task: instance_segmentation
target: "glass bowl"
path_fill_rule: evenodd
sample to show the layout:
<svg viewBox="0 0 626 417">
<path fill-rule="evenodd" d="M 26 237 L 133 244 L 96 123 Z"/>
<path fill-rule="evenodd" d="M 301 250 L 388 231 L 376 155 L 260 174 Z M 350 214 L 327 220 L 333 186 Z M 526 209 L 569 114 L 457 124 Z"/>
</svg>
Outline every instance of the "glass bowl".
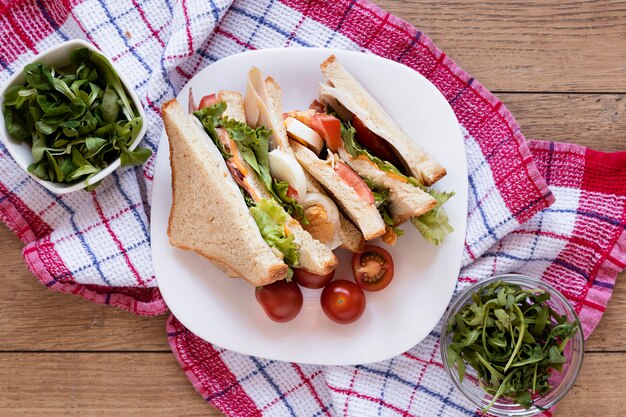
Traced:
<svg viewBox="0 0 626 417">
<path fill-rule="evenodd" d="M 548 303 L 558 314 L 567 316 L 568 321 L 577 323 L 577 330 L 566 346 L 563 353 L 566 359 L 561 373 L 553 369 L 550 379 L 551 390 L 546 393 L 534 399 L 534 404 L 527 410 L 510 399 L 500 398 L 488 409 L 487 413 L 496 416 L 533 416 L 556 405 L 572 387 L 578 375 L 583 361 L 584 351 L 584 342 L 583 331 L 575 311 L 569 302 L 560 292 L 550 285 L 538 279 L 522 275 L 508 274 L 481 281 L 471 286 L 458 295 L 444 317 L 440 347 L 445 370 L 456 388 L 471 402 L 479 409 L 484 410 L 494 397 L 484 391 L 478 383 L 474 369 L 468 365 L 466 376 L 461 383 L 456 367 L 452 368 L 448 362 L 447 349 L 452 340 L 452 334 L 448 332 L 447 325 L 450 319 L 466 305 L 471 302 L 471 295 L 481 288 L 499 280 L 520 286 L 524 289 L 538 289 L 547 291 L 550 295 Z"/>
</svg>

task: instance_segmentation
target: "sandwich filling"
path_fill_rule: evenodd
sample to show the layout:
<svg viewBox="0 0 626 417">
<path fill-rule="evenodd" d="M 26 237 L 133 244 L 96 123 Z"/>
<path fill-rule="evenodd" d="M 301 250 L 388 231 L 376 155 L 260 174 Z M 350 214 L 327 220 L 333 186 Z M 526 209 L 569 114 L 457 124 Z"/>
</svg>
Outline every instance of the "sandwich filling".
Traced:
<svg viewBox="0 0 626 417">
<path fill-rule="evenodd" d="M 304 217 L 304 208 L 288 193 L 289 183 L 273 180 L 270 174 L 268 151 L 268 143 L 271 131 L 264 127 L 252 128 L 245 123 L 222 117 L 226 109 L 226 102 L 220 101 L 209 106 L 200 108 L 193 113 L 222 155 L 233 178 L 238 185 L 263 238 L 281 259 L 291 267 L 297 267 L 299 254 L 294 235 L 289 232 L 287 212 L 296 219 Z M 250 175 L 256 175 L 265 188 L 261 190 L 256 189 Z M 249 172 L 248 166 L 255 172 Z M 290 269 L 289 279 L 292 272 Z"/>
<path fill-rule="evenodd" d="M 320 103 L 317 108 L 301 112 L 291 112 L 286 115 L 303 123 L 315 131 L 324 139 L 327 149 L 327 158 L 343 180 L 356 190 L 361 198 L 376 205 L 386 225 L 386 232 L 382 239 L 387 243 L 393 245 L 398 237 L 403 235 L 390 212 L 390 202 L 389 189 L 375 185 L 372 181 L 359 175 L 333 153 L 337 151 L 342 159 L 351 158 L 361 161 L 366 161 L 387 176 L 395 180 L 418 188 L 432 197 L 436 202 L 426 213 L 410 218 L 411 222 L 424 238 L 435 245 L 439 245 L 447 234 L 453 231 L 442 205 L 455 193 L 442 192 L 428 188 L 419 180 L 402 172 L 398 167 L 399 159 L 383 142 L 378 142 L 374 133 L 370 132 L 356 116 L 348 113 L 340 120 L 340 116 L 330 106 L 326 106 L 326 113 L 318 113 Z M 364 138 L 368 146 L 362 146 L 356 138 Z M 355 130 L 353 123 L 360 128 Z"/>
<path fill-rule="evenodd" d="M 447 234 L 451 233 L 453 229 L 449 224 L 449 220 L 442 205 L 454 195 L 454 192 L 446 192 L 434 190 L 426 187 L 415 177 L 405 175 L 392 163 L 373 155 L 366 149 L 360 145 L 356 138 L 356 129 L 352 126 L 350 122 L 342 122 L 342 139 L 344 148 L 349 155 L 354 158 L 366 158 L 389 176 L 410 184 L 426 192 L 436 200 L 436 205 L 430 210 L 422 215 L 411 218 L 411 222 L 426 240 L 438 246 Z M 373 190 L 380 195 L 383 202 L 378 206 L 384 221 L 393 231 L 397 236 L 401 236 L 401 231 L 394 226 L 392 218 L 386 210 L 386 204 L 388 201 L 385 197 L 385 190 Z"/>
</svg>

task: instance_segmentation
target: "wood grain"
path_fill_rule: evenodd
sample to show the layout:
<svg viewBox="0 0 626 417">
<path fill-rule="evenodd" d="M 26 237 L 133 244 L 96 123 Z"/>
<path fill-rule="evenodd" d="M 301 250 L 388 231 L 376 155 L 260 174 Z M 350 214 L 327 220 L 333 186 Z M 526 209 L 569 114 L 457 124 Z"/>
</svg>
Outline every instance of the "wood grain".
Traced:
<svg viewBox="0 0 626 417">
<path fill-rule="evenodd" d="M 166 353 L 70 353 L 60 354 L 38 353 L 5 353 L 0 356 L 0 408 L 2 415 L 13 416 L 21 415 L 38 416 L 147 416 L 222 416 L 216 409 L 207 406 L 204 400 L 191 387 L 172 356 Z M 556 414 L 558 417 L 577 416 L 620 416 L 626 405 L 626 398 L 615 391 L 623 382 L 623 367 L 615 365 L 626 362 L 626 353 L 599 353 L 587 356 L 579 377 L 572 391 L 562 402 Z"/>
<path fill-rule="evenodd" d="M 626 92 L 626 3 L 622 0 L 599 1 L 561 0 L 531 2 L 515 0 L 452 0 L 448 1 L 428 0 L 378 0 L 374 2 L 386 10 L 403 18 L 423 31 L 450 57 L 492 91 Z"/>
<path fill-rule="evenodd" d="M 62 354 L 16 353 L 0 355 L 0 414 L 4 416 L 154 416 L 221 416 L 218 411 L 208 406 L 201 396 L 194 391 L 173 357 L 170 353 L 68 353 Z"/>
</svg>

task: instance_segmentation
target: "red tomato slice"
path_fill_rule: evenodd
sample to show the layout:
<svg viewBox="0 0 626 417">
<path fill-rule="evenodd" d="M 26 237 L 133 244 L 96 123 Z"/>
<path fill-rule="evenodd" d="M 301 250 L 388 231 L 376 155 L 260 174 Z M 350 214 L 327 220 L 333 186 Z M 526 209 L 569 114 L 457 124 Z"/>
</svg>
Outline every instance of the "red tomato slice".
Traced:
<svg viewBox="0 0 626 417">
<path fill-rule="evenodd" d="M 346 280 L 339 280 L 329 283 L 322 292 L 320 300 L 322 309 L 327 316 L 333 321 L 340 324 L 349 324 L 359 319 L 365 310 L 366 302 L 365 294 L 361 288 L 353 282 Z"/>
<path fill-rule="evenodd" d="M 344 181 L 357 192 L 358 195 L 370 204 L 374 204 L 375 200 L 373 193 L 367 185 L 355 171 L 353 171 L 346 163 L 339 161 L 335 165 L 335 170 L 341 179 Z"/>
<path fill-rule="evenodd" d="M 356 131 L 356 138 L 360 144 L 374 155 L 393 164 L 398 168 L 403 167 L 399 163 L 398 159 L 389 144 L 379 136 L 375 134 L 368 128 L 365 125 L 355 114 L 351 121 L 351 122 Z"/>
<path fill-rule="evenodd" d="M 211 94 L 205 96 L 201 99 L 199 104 L 198 109 L 201 109 L 206 107 L 210 107 L 220 101 L 217 98 L 216 94 Z"/>
<path fill-rule="evenodd" d="M 298 198 L 298 193 L 294 188 L 289 185 L 288 184 L 287 194 L 286 192 L 287 197 L 293 198 L 293 199 L 297 200 Z"/>
<path fill-rule="evenodd" d="M 340 120 L 332 116 L 321 113 L 317 113 L 311 117 L 308 126 L 321 136 L 325 142 L 327 147 L 333 152 L 337 152 L 338 148 L 342 146 L 341 133 L 341 124 Z"/>
<path fill-rule="evenodd" d="M 352 267 L 355 280 L 358 285 L 365 290 L 372 291 L 379 291 L 387 287 L 393 278 L 394 272 L 394 264 L 391 256 L 385 249 L 372 245 L 366 245 L 363 252 L 354 254 L 352 261 Z"/>
</svg>

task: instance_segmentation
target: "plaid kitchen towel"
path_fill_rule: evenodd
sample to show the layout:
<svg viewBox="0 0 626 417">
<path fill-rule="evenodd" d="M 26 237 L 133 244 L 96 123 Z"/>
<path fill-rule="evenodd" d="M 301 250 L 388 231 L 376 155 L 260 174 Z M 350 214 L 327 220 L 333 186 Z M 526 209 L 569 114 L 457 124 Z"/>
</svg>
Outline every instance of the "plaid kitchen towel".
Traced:
<svg viewBox="0 0 626 417">
<path fill-rule="evenodd" d="M 606 307 L 617 275 L 626 265 L 626 153 L 605 154 L 574 145 L 525 140 L 515 120 L 502 103 L 454 63 L 417 29 L 363 0 L 306 1 L 302 0 L 138 0 L 115 2 L 111 0 L 8 1 L 0 2 L 0 82 L 21 69 L 28 57 L 66 39 L 84 38 L 103 50 L 133 84 L 147 110 L 149 130 L 143 144 L 156 151 L 161 131 L 160 104 L 173 97 L 198 70 L 227 55 L 252 49 L 272 47 L 337 47 L 376 54 L 403 63 L 424 75 L 440 89 L 456 113 L 464 135 L 469 171 L 468 225 L 463 265 L 456 292 L 484 277 L 507 272 L 521 272 L 542 277 L 562 291 L 579 311 L 586 337 L 593 331 Z M 95 190 L 55 197 L 22 172 L 0 142 L 0 217 L 25 242 L 24 259 L 34 274 L 50 289 L 78 294 L 95 302 L 114 305 L 146 316 L 167 311 L 154 279 L 149 250 L 149 206 L 154 158 L 140 168 L 120 169 Z M 349 367 L 322 367 L 266 360 L 230 352 L 198 339 L 171 316 L 167 330 L 172 350 L 198 393 L 229 416 L 436 416 L 476 415 L 476 411 L 455 390 L 446 378 L 438 351 L 438 326 L 424 341 L 404 354 L 383 362 Z"/>
</svg>

